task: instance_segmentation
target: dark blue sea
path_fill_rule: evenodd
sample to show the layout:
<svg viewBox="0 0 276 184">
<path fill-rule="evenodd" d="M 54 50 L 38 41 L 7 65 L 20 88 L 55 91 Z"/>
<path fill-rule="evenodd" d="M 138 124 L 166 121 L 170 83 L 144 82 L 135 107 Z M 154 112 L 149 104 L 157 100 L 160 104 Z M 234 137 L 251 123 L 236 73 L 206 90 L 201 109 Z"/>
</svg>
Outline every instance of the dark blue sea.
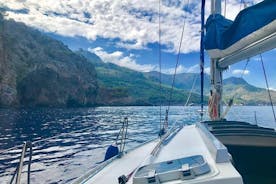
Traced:
<svg viewBox="0 0 276 184">
<path fill-rule="evenodd" d="M 128 116 L 129 124 L 128 139 L 126 149 L 129 149 L 153 138 L 157 137 L 159 129 L 159 107 L 108 107 L 86 108 L 58 109 L 49 108 L 33 109 L 0 109 L 0 183 L 9 183 L 18 163 L 23 141 L 32 141 L 34 145 L 31 178 L 31 183 L 69 183 L 74 179 L 80 176 L 90 169 L 94 167 L 96 163 L 103 159 L 106 147 L 114 141 L 124 118 Z M 257 106 L 237 106 L 232 108 L 226 118 L 229 120 L 234 120 L 245 121 L 265 127 L 275 127 L 271 107 Z M 170 108 L 169 124 L 191 124 L 200 120 L 199 111 L 199 107 L 193 106 L 189 107 L 175 106 Z M 25 165 L 22 183 L 26 183 L 26 172 L 27 168 Z M 208 120 L 207 114 L 204 114 L 204 120 Z M 163 107 L 161 112 L 165 112 L 165 107 Z"/>
</svg>

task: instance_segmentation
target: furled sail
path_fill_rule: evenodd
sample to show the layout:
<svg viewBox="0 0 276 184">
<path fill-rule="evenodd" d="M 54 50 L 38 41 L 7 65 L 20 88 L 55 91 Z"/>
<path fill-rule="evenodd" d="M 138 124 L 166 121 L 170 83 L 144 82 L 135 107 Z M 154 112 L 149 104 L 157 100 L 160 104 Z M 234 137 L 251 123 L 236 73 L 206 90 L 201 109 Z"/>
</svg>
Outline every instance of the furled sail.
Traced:
<svg viewBox="0 0 276 184">
<path fill-rule="evenodd" d="M 276 47 L 276 0 L 265 0 L 260 3 L 245 9 L 240 12 L 234 21 L 229 20 L 225 18 L 219 14 L 210 15 L 206 23 L 206 28 L 205 47 L 211 59 L 218 59 L 220 67 L 226 67 L 231 64 L 274 48 Z"/>
</svg>

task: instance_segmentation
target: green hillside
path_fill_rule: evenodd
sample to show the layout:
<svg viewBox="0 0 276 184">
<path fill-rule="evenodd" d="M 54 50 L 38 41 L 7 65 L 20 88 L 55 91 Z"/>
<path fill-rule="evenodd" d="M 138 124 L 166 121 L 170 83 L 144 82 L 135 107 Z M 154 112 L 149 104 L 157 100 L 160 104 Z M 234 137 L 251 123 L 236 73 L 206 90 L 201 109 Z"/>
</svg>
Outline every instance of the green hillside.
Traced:
<svg viewBox="0 0 276 184">
<path fill-rule="evenodd" d="M 266 89 L 256 87 L 247 83 L 244 79 L 232 77 L 227 79 L 223 80 L 224 84 L 223 90 L 225 102 L 226 101 L 234 96 L 235 96 L 234 101 L 235 104 L 256 105 L 267 105 L 271 102 L 269 102 L 268 93 Z M 275 103 L 276 101 L 276 93 L 275 91 L 271 91 L 272 98 Z"/>
<path fill-rule="evenodd" d="M 268 94 L 266 89 L 256 87 L 246 82 L 243 78 L 231 77 L 223 80 L 223 100 L 227 103 L 229 99 L 235 96 L 234 100 L 234 104 L 253 105 L 265 105 L 269 104 Z M 190 90 L 192 86 L 196 76 L 197 76 L 196 83 L 194 89 L 195 94 L 200 92 L 200 81 L 199 74 L 182 73 L 176 75 L 175 86 L 180 89 L 186 90 Z M 204 79 L 204 93 L 207 97 L 209 95 L 210 85 L 210 76 L 205 74 Z M 154 81 L 159 82 L 159 72 L 149 72 L 144 75 L 149 79 Z M 162 74 L 162 83 L 170 85 L 173 77 L 172 75 Z M 271 90 L 272 97 L 274 102 L 276 102 L 276 92 Z"/>
<path fill-rule="evenodd" d="M 79 50 L 77 53 L 86 57 L 90 62 L 94 64 L 97 72 L 98 83 L 103 93 L 99 93 L 99 99 L 101 99 L 103 104 L 107 103 L 107 100 L 112 102 L 112 104 L 125 104 L 148 105 L 158 105 L 161 99 L 162 104 L 167 104 L 169 99 L 169 93 L 171 89 L 169 84 L 162 86 L 162 92 L 160 95 L 160 90 L 159 83 L 153 80 L 149 80 L 147 76 L 143 73 L 135 71 L 122 67 L 116 65 L 111 63 L 97 62 L 99 61 L 96 55 L 87 51 Z M 189 90 L 184 89 L 175 89 L 172 96 L 172 104 L 184 104 L 187 98 Z M 199 103 L 200 97 L 198 94 L 192 94 L 190 102 L 193 103 Z M 110 98 L 105 98 L 106 95 Z"/>
<path fill-rule="evenodd" d="M 179 73 L 181 74 L 176 74 L 175 81 L 175 87 L 179 89 L 190 90 L 191 90 L 192 87 L 195 80 L 195 85 L 193 91 L 194 92 L 199 94 L 201 89 L 200 88 L 200 75 L 195 73 Z M 151 72 L 144 73 L 145 76 L 150 80 L 154 81 L 159 82 L 159 72 L 153 71 Z M 209 95 L 210 83 L 210 76 L 206 74 L 204 76 L 204 93 L 205 95 Z M 173 79 L 173 75 L 165 74 L 162 73 L 161 77 L 162 83 L 166 84 L 167 85 L 171 85 Z"/>
</svg>

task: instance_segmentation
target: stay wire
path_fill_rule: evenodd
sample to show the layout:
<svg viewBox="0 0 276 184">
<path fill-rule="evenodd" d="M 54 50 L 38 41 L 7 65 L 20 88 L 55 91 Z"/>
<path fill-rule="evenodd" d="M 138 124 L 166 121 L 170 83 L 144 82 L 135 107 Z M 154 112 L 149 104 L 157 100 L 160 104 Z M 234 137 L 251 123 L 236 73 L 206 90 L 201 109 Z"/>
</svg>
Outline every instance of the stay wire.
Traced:
<svg viewBox="0 0 276 184">
<path fill-rule="evenodd" d="M 239 8 L 241 12 L 242 6 L 244 3 L 243 4 L 244 0 L 240 0 L 240 7 Z"/>
<path fill-rule="evenodd" d="M 244 74 L 245 75 L 247 67 L 248 67 L 248 64 L 250 60 L 250 58 L 248 58 L 244 67 L 241 74 L 240 78 L 244 79 L 243 78 Z M 233 99 L 234 99 L 238 92 L 236 91 L 232 98 Z"/>
<path fill-rule="evenodd" d="M 205 61 L 204 46 L 204 39 L 205 31 L 204 33 L 205 21 L 205 0 L 202 0 L 201 5 L 201 30 L 200 36 L 201 34 L 200 43 L 200 108 L 201 110 L 200 115 L 200 119 L 203 120 L 204 98 L 204 65 Z"/>
<path fill-rule="evenodd" d="M 182 29 L 180 41 L 178 51 L 176 62 L 173 78 L 171 88 L 169 95 L 169 103 L 167 109 L 168 114 L 170 109 L 172 98 L 172 94 L 174 89 L 175 81 L 177 70 L 179 63 L 181 50 L 182 44 L 185 28 L 186 23 L 187 15 L 185 15 Z M 189 2 L 191 1 L 187 0 L 187 6 L 189 6 Z"/>
<path fill-rule="evenodd" d="M 185 107 L 189 106 L 188 105 L 193 91 L 198 77 L 199 76 L 195 75 L 192 86 L 191 88 L 188 96 L 186 102 L 183 107 L 184 109 L 185 110 L 186 110 Z M 192 117 L 192 113 L 191 111 L 188 115 L 190 118 L 189 119 L 193 118 Z"/>
<path fill-rule="evenodd" d="M 227 106 L 227 107 L 222 116 L 222 118 L 226 118 L 225 117 L 228 113 L 229 112 L 231 107 L 233 104 L 235 98 L 238 92 L 236 91 L 232 97 L 233 98 L 230 98 L 228 103 Z M 243 77 L 245 74 L 248 64 L 250 60 L 250 58 L 248 58 L 244 67 L 241 74 L 240 78 L 244 79 L 243 78 Z"/>
<path fill-rule="evenodd" d="M 261 62 L 264 75 L 267 89 L 268 94 L 270 102 L 270 103 L 272 110 L 274 118 L 275 124 L 276 122 L 276 118 L 273 104 L 271 95 L 269 86 L 267 78 L 267 76 L 263 61 L 262 54 L 260 54 L 260 58 Z"/>
<path fill-rule="evenodd" d="M 240 0 L 240 12 L 242 10 L 242 6 L 243 4 L 243 8 L 244 10 L 247 6 L 246 2 L 244 0 Z"/>
<path fill-rule="evenodd" d="M 158 24 L 159 28 L 158 32 L 159 42 L 158 54 L 159 64 L 159 92 L 160 97 L 159 101 L 160 105 L 159 109 L 160 121 L 160 131 L 162 128 L 162 97 L 161 99 L 162 91 L 162 76 L 161 71 L 162 73 L 162 68 L 161 63 L 162 65 L 161 54 L 161 19 L 160 21 L 161 17 L 161 0 L 159 0 L 159 8 L 158 13 L 159 13 L 158 17 L 159 15 Z"/>
<path fill-rule="evenodd" d="M 195 75 L 191 89 L 189 93 L 188 97 L 184 106 L 187 106 L 189 102 L 194 88 L 197 80 L 197 75 Z"/>
<path fill-rule="evenodd" d="M 227 5 L 227 0 L 225 0 L 224 3 L 224 17 L 226 17 L 226 13 Z"/>
</svg>

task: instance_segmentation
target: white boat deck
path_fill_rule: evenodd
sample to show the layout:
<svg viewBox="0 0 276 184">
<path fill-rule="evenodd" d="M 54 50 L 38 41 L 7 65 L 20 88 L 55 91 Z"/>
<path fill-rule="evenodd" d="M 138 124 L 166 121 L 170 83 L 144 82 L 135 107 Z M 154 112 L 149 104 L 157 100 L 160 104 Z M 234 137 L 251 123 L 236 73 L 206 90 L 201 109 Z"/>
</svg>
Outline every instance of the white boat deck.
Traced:
<svg viewBox="0 0 276 184">
<path fill-rule="evenodd" d="M 97 184 L 118 184 L 118 177 L 123 176 L 121 175 L 130 176 L 127 184 L 138 183 L 132 180 L 138 169 L 142 166 L 163 162 L 190 156 L 201 155 L 210 167 L 210 172 L 196 177 L 192 179 L 187 179 L 183 180 L 178 179 L 164 182 L 156 182 L 159 183 L 168 183 L 166 184 L 184 183 L 225 184 L 242 184 L 242 178 L 229 161 L 228 152 L 225 152 L 225 147 L 207 132 L 203 131 L 201 126 L 199 125 L 193 125 L 185 126 L 166 144 L 162 144 L 158 153 L 154 156 L 150 156 L 150 154 L 155 147 L 159 142 L 159 139 L 143 145 L 127 153 L 120 158 L 115 158 L 105 164 L 105 167 L 89 172 L 74 183 Z"/>
</svg>

